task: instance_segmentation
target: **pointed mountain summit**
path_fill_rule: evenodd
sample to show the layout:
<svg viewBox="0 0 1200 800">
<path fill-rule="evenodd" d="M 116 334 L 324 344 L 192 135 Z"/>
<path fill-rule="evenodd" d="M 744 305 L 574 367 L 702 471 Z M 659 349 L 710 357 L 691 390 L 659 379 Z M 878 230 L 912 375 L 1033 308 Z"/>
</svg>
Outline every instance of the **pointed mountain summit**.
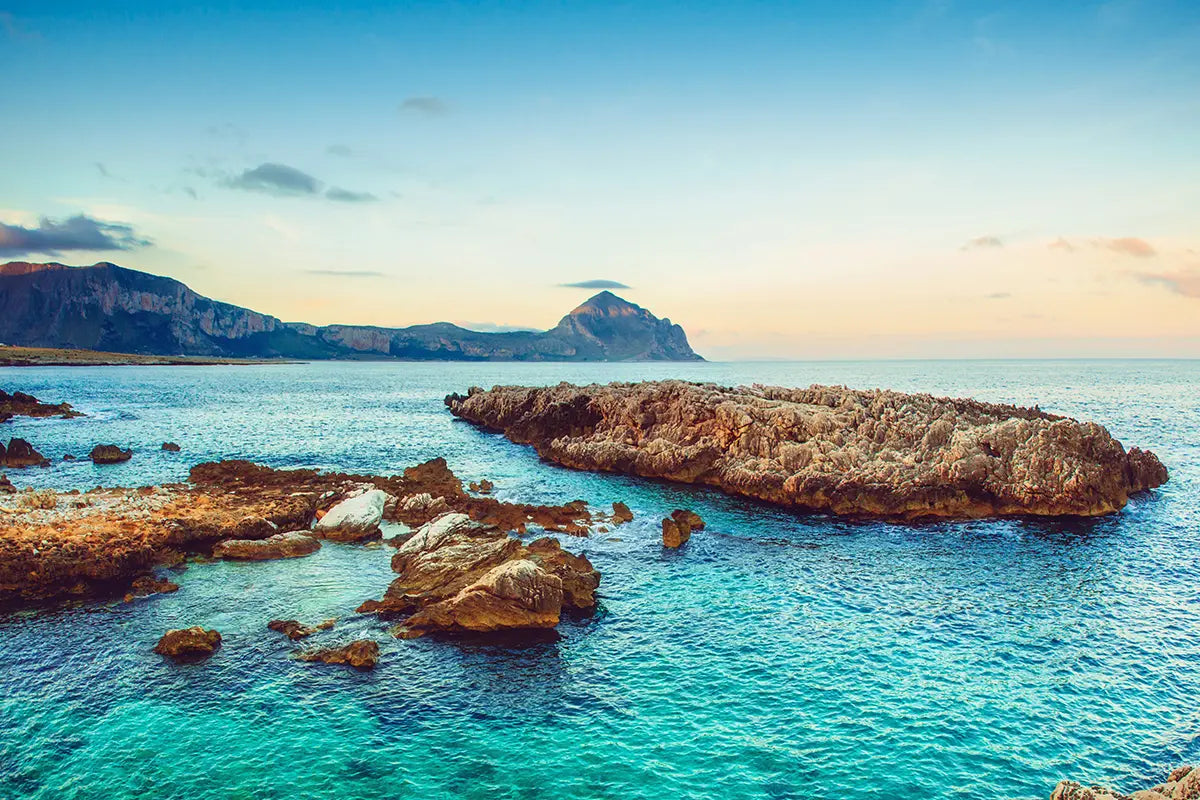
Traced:
<svg viewBox="0 0 1200 800">
<path fill-rule="evenodd" d="M 478 332 L 445 322 L 401 328 L 349 325 L 317 326 L 305 323 L 286 323 L 275 317 L 201 296 L 179 281 L 102 262 L 88 267 L 13 262 L 0 265 L 0 342 L 19 346 L 80 349 L 140 354 L 310 359 L 407 359 L 412 360 L 539 361 L 703 360 L 692 351 L 682 328 L 608 292 L 600 292 L 565 316 L 556 327 L 546 331 Z"/>
<path fill-rule="evenodd" d="M 601 291 L 567 314 L 551 332 L 575 343 L 577 350 L 588 354 L 588 360 L 703 360 L 691 349 L 684 330 L 667 319 L 660 319 L 648 311 L 608 291 Z"/>
</svg>

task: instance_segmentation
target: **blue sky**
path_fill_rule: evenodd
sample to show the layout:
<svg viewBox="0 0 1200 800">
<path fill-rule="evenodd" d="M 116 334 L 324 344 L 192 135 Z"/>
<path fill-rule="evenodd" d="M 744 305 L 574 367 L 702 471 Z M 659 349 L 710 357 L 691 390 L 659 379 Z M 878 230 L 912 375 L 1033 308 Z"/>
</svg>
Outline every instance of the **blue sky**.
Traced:
<svg viewBox="0 0 1200 800">
<path fill-rule="evenodd" d="M 1100 3 L 940 2 L 812 3 L 209 3 L 0 2 L 0 188 L 0 256 L 76 263 L 106 260 L 179 278 L 207 294 L 290 319 L 386 324 L 450 320 L 546 327 L 588 293 L 559 284 L 606 278 L 632 286 L 621 294 L 685 325 L 699 350 L 718 357 L 1200 354 L 1200 162 L 1200 4 L 1149 0 Z M 56 225 L 83 214 L 102 238 L 63 239 Z M 83 249 L 107 241 L 123 249 Z"/>
</svg>

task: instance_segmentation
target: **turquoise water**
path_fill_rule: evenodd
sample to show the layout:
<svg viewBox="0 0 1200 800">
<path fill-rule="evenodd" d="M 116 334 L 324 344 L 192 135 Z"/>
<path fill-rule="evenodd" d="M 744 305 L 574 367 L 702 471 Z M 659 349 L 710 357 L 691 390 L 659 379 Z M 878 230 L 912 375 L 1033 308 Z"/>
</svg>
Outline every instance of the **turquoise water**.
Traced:
<svg viewBox="0 0 1200 800">
<path fill-rule="evenodd" d="M 612 533 L 566 543 L 585 552 L 604 574 L 598 615 L 562 624 L 560 641 L 518 648 L 389 638 L 376 621 L 351 613 L 361 600 L 380 596 L 391 577 L 387 550 L 328 544 L 312 558 L 267 563 L 194 565 L 176 576 L 181 591 L 163 597 L 0 616 L 0 798 L 608 798 L 1045 798 L 1062 776 L 1108 782 L 1130 789 L 1152 784 L 1179 761 L 1200 758 L 1200 381 L 1200 362 L 1077 361 L 603 365 L 517 364 L 328 364 L 239 367 L 0 369 L 0 387 L 73 403 L 90 416 L 75 420 L 18 420 L 2 433 L 27 438 L 54 460 L 110 441 L 137 449 L 131 463 L 110 467 L 59 461 L 51 469 L 9 473 L 20 486 L 138 485 L 182 479 L 196 461 L 240 456 L 275 465 L 386 472 L 441 454 L 464 480 L 491 478 L 503 499 L 629 503 L 638 519 Z M 575 382 L 667 376 L 735 383 L 845 383 L 1019 402 L 1102 422 L 1124 442 L 1153 448 L 1172 471 L 1172 483 L 1108 519 L 1066 522 L 1005 521 L 907 526 L 798 516 L 710 492 L 569 471 L 539 462 L 532 452 L 452 420 L 440 398 L 474 384 Z M 290 643 L 264 627 L 275 616 L 312 622 L 334 615 L 343 621 L 311 642 L 377 636 L 383 660 L 372 674 L 292 662 Z M 223 649 L 203 664 L 171 665 L 149 651 L 163 630 L 192 623 L 218 628 L 226 637 Z M 696 509 L 710 524 L 680 552 L 663 552 L 656 520 L 680 505 Z M 164 439 L 182 444 L 179 455 L 157 450 Z"/>
</svg>

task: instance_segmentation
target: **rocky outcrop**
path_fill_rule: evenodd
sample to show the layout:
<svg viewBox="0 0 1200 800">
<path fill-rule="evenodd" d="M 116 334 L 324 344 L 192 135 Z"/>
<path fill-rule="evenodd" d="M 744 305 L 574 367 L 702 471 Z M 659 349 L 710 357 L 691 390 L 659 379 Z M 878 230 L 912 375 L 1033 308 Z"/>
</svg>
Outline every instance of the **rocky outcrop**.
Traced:
<svg viewBox="0 0 1200 800">
<path fill-rule="evenodd" d="M 282 633 L 293 641 L 308 637 L 322 630 L 332 629 L 336 623 L 336 619 L 328 619 L 313 626 L 306 626 L 295 620 L 273 620 L 268 623 L 268 629 Z"/>
<path fill-rule="evenodd" d="M 162 451 L 173 452 L 181 452 L 181 447 L 177 443 L 171 442 L 164 442 L 161 447 Z"/>
<path fill-rule="evenodd" d="M 7 447 L 0 443 L 0 466 L 5 466 L 13 468 L 24 468 L 34 466 L 44 467 L 49 465 L 50 461 L 34 448 L 28 441 L 18 438 L 12 438 Z"/>
<path fill-rule="evenodd" d="M 214 630 L 207 630 L 199 626 L 194 626 L 189 628 L 169 630 L 161 638 L 154 648 L 155 653 L 177 660 L 187 660 L 203 658 L 211 654 L 221 645 L 222 639 L 221 634 Z"/>
<path fill-rule="evenodd" d="M 387 493 L 378 489 L 371 489 L 361 494 L 344 500 L 323 513 L 314 526 L 313 535 L 339 541 L 359 541 L 379 535 L 385 507 L 388 497 Z"/>
<path fill-rule="evenodd" d="M 17 491 L 16 487 L 11 483 L 6 474 L 0 472 L 0 494 L 15 494 Z M 4 447 L 2 443 L 0 443 L 0 450 Z"/>
<path fill-rule="evenodd" d="M 346 665 L 362 670 L 372 669 L 377 665 L 379 657 L 379 647 L 376 641 L 368 639 L 359 639 L 339 648 L 329 648 L 300 653 L 296 655 L 297 660 L 312 662 L 321 662 L 329 664 Z"/>
<path fill-rule="evenodd" d="M 592 519 L 585 503 L 577 501 L 559 506 L 523 505 L 469 496 L 443 459 L 434 459 L 395 476 L 365 476 L 302 470 L 278 470 L 244 461 L 207 462 L 191 469 L 189 484 L 135 489 L 98 489 L 82 494 L 76 491 L 57 494 L 57 502 L 47 510 L 23 510 L 18 514 L 0 514 L 0 605 L 38 603 L 63 597 L 123 596 L 134 578 L 160 565 L 174 564 L 186 553 L 234 558 L 291 557 L 318 546 L 307 534 L 314 516 L 348 498 L 376 489 L 406 502 L 384 503 L 384 518 L 418 528 L 434 516 L 454 509 L 500 531 L 525 531 L 528 525 L 585 536 Z"/>
<path fill-rule="evenodd" d="M 465 514 L 451 512 L 426 525 L 398 548 L 391 565 L 398 574 L 381 601 L 368 601 L 358 610 L 403 620 L 396 634 L 407 638 L 430 633 L 481 633 L 552 628 L 559 622 L 563 609 L 593 609 L 600 576 L 585 557 L 568 553 L 552 538 L 543 538 L 526 545 L 493 526 L 473 521 Z"/>
<path fill-rule="evenodd" d="M 1097 516 L 1121 510 L 1131 494 L 1165 483 L 1167 471 L 1153 454 L 1133 447 L 1128 452 L 1103 427 L 1026 408 L 879 390 L 860 391 L 819 385 L 804 389 L 759 386 L 732 388 L 674 381 L 581 386 L 498 387 L 445 398 L 452 414 L 534 447 L 543 458 L 572 468 L 615 472 L 717 487 L 727 492 L 802 510 L 851 515 L 904 519 L 1010 516 Z"/>
<path fill-rule="evenodd" d="M 176 280 L 124 268 L 104 261 L 88 267 L 13 262 L 0 265 L 0 341 L 25 347 L 70 348 L 138 354 L 316 359 L 391 358 L 420 360 L 541 361 L 701 360 L 691 349 L 682 328 L 608 292 L 597 294 L 562 318 L 555 328 L 545 331 L 478 332 L 445 322 L 399 328 L 347 325 L 316 326 L 305 323 L 284 323 L 278 318 L 203 297 Z"/>
<path fill-rule="evenodd" d="M 145 597 L 157 594 L 173 593 L 179 589 L 179 585 L 169 580 L 158 578 L 152 575 L 143 575 L 133 580 L 129 591 L 125 597 L 126 602 L 138 597 Z"/>
<path fill-rule="evenodd" d="M 94 464 L 110 464 L 121 463 L 130 460 L 132 456 L 132 450 L 123 450 L 117 446 L 109 444 L 110 445 L 98 445 L 90 452 L 89 457 Z"/>
<path fill-rule="evenodd" d="M 1150 789 L 1136 791 L 1129 795 L 1123 794 L 1115 790 L 1095 785 L 1087 786 L 1071 781 L 1063 781 L 1058 784 L 1050 796 L 1050 800 L 1200 800 L 1200 769 L 1189 766 L 1183 766 L 1172 771 L 1165 782 Z"/>
<path fill-rule="evenodd" d="M 213 558 L 254 561 L 304 557 L 320 549 L 322 543 L 300 531 L 273 534 L 264 539 L 232 539 L 218 543 L 213 550 Z"/>
<path fill-rule="evenodd" d="M 0 390 L 0 422 L 4 422 L 15 416 L 25 416 L 39 418 L 56 416 L 67 418 L 83 416 L 80 412 L 75 411 L 69 403 L 60 403 L 56 404 L 44 403 L 33 396 L 19 391 L 10 394 L 4 390 Z"/>
<path fill-rule="evenodd" d="M 662 519 L 662 539 L 664 547 L 677 548 L 689 541 L 693 530 L 701 530 L 705 527 L 705 523 L 696 512 L 677 509 L 669 517 Z"/>
<path fill-rule="evenodd" d="M 628 506 L 624 503 L 619 501 L 612 504 L 612 513 L 611 518 L 614 524 L 618 525 L 630 522 L 634 519 L 634 515 Z"/>
</svg>

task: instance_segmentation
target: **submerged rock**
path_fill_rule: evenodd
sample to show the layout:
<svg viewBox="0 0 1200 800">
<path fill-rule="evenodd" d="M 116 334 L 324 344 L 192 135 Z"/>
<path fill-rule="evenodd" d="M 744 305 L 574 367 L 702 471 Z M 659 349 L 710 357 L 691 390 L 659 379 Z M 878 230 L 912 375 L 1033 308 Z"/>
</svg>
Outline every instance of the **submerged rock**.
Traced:
<svg viewBox="0 0 1200 800">
<path fill-rule="evenodd" d="M 591 609 L 601 577 L 585 557 L 568 554 L 555 539 L 542 538 L 527 546 L 493 526 L 474 521 L 464 514 L 451 512 L 424 526 L 398 548 L 391 564 L 398 575 L 381 601 L 367 601 L 359 611 L 406 617 L 396 633 L 408 638 L 431 632 L 472 633 L 552 628 L 559 622 L 563 608 Z"/>
<path fill-rule="evenodd" d="M 181 659 L 201 657 L 211 654 L 220 646 L 222 639 L 221 634 L 214 630 L 207 630 L 199 626 L 194 626 L 186 629 L 176 629 L 167 631 L 154 648 L 154 652 L 175 659 Z"/>
<path fill-rule="evenodd" d="M 302 557 L 313 553 L 321 548 L 321 542 L 299 531 L 272 534 L 264 539 L 231 539 L 218 543 L 213 550 L 213 557 L 234 560 L 265 560 Z"/>
<path fill-rule="evenodd" d="M 373 489 L 359 495 L 342 501 L 331 508 L 318 520 L 314 527 L 314 534 L 338 541 L 358 541 L 378 534 L 388 496 L 383 490 Z"/>
<path fill-rule="evenodd" d="M 820 386 L 803 389 L 758 386 L 733 388 L 674 381 L 581 386 L 499 387 L 446 397 L 451 413 L 533 447 L 543 458 L 572 468 L 615 472 L 703 485 L 797 509 L 851 515 L 907 519 L 1006 516 L 1094 516 L 1120 511 L 1133 493 L 1161 485 L 1169 476 L 1154 454 L 1132 447 L 1128 453 L 1103 427 L 1025 408 L 878 390 L 863 391 Z"/>
<path fill-rule="evenodd" d="M 368 639 L 360 639 L 338 648 L 329 648 L 297 654 L 296 658 L 302 661 L 349 665 L 360 670 L 372 669 L 377 665 L 379 657 L 379 647 L 376 641 Z"/>
<path fill-rule="evenodd" d="M 293 641 L 310 636 L 321 630 L 327 630 L 334 627 L 337 619 L 328 619 L 313 626 L 306 626 L 295 620 L 273 620 L 268 623 L 268 629 L 282 633 Z"/>
<path fill-rule="evenodd" d="M 161 447 L 162 451 L 175 452 L 181 452 L 181 446 L 173 442 L 164 442 Z"/>
<path fill-rule="evenodd" d="M 136 597 L 143 597 L 158 594 L 172 593 L 180 589 L 179 585 L 169 580 L 158 578 L 152 575 L 144 575 L 134 579 L 128 592 L 125 597 L 126 601 L 130 600 Z"/>
<path fill-rule="evenodd" d="M 12 468 L 24 468 L 32 466 L 48 466 L 50 461 L 34 448 L 28 441 L 18 438 L 12 438 L 6 448 L 0 443 L 0 465 Z"/>
<path fill-rule="evenodd" d="M 1197 800 L 1200 796 L 1200 769 L 1189 766 L 1183 766 L 1172 771 L 1165 782 L 1150 789 L 1136 791 L 1129 795 L 1123 794 L 1115 790 L 1095 785 L 1085 786 L 1073 781 L 1060 781 L 1050 796 L 1050 800 Z"/>
<path fill-rule="evenodd" d="M 112 464 L 124 462 L 130 460 L 132 456 L 132 450 L 123 450 L 117 446 L 111 445 L 98 445 L 90 452 L 89 457 L 95 464 Z"/>
</svg>

